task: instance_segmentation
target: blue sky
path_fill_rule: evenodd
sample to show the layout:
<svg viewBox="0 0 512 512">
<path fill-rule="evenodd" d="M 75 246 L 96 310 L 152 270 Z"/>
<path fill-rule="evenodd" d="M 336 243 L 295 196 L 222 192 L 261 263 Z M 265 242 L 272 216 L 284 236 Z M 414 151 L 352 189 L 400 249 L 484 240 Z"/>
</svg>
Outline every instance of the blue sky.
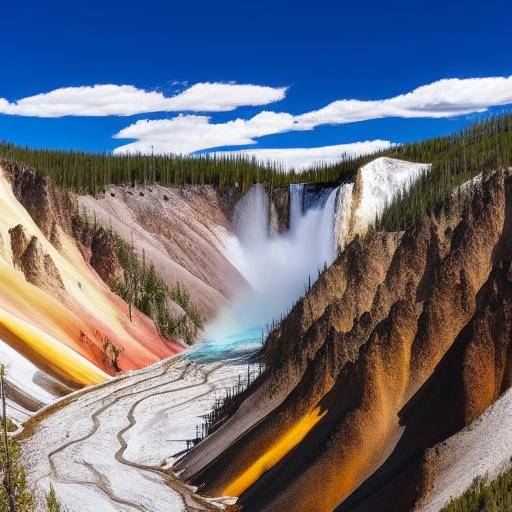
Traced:
<svg viewBox="0 0 512 512">
<path fill-rule="evenodd" d="M 244 106 L 225 112 L 184 111 L 183 115 L 210 116 L 208 123 L 225 123 L 238 118 L 247 121 L 265 110 L 296 115 L 318 110 L 339 99 L 376 100 L 393 97 L 445 78 L 508 77 L 512 76 L 512 1 L 464 2 L 365 2 L 317 1 L 313 3 L 270 1 L 256 2 L 91 2 L 79 5 L 69 2 L 4 2 L 0 5 L 2 58 L 0 64 L 0 97 L 8 102 L 65 87 L 91 86 L 95 84 L 133 85 L 138 90 L 162 92 L 165 97 L 175 95 L 198 83 L 233 83 L 288 88 L 282 100 L 262 105 Z M 243 144 L 229 136 L 221 141 L 220 149 L 317 147 L 380 139 L 399 143 L 450 132 L 468 123 L 473 114 L 452 115 L 439 119 L 415 117 L 396 118 L 385 111 L 384 118 L 334 124 L 329 121 L 296 131 L 284 130 L 252 138 L 257 144 Z M 113 139 L 113 135 L 140 120 L 170 119 L 180 115 L 178 110 L 167 112 L 142 112 L 128 116 L 108 115 L 97 117 L 87 115 L 52 118 L 0 113 L 0 139 L 35 147 L 70 148 L 107 152 L 132 141 Z M 153 146 L 152 133 L 147 132 L 144 147 Z M 501 83 L 501 106 L 509 98 Z M 177 128 L 173 127 L 168 138 L 175 138 Z M 488 98 L 482 103 L 492 108 Z M 175 146 L 162 145 L 163 151 Z"/>
</svg>

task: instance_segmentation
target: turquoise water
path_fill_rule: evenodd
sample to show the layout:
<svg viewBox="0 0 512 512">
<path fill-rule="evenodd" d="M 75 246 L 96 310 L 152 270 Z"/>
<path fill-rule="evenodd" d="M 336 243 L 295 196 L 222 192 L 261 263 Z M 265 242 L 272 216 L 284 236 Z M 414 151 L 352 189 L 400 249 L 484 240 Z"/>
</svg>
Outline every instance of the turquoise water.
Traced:
<svg viewBox="0 0 512 512">
<path fill-rule="evenodd" d="M 261 347 L 263 334 L 263 329 L 259 328 L 254 328 L 225 338 L 214 340 L 207 340 L 197 345 L 184 355 L 185 358 L 200 362 L 210 362 L 233 359 L 248 356 L 253 353 Z"/>
</svg>

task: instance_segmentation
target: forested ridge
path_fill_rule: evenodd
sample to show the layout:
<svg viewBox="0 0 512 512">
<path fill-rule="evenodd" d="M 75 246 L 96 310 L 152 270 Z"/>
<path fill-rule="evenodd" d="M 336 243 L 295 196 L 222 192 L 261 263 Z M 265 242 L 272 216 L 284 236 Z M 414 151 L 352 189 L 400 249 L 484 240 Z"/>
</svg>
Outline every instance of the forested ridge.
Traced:
<svg viewBox="0 0 512 512">
<path fill-rule="evenodd" d="M 322 166 L 300 174 L 285 171 L 277 165 L 263 165 L 250 158 L 238 156 L 229 157 L 214 155 L 183 156 L 170 154 L 166 155 L 115 155 L 104 153 L 92 153 L 73 151 L 58 151 L 35 149 L 19 146 L 5 142 L 0 142 L 0 158 L 22 163 L 50 177 L 60 186 L 78 193 L 89 193 L 95 195 L 104 191 L 105 187 L 112 184 L 121 185 L 140 184 L 144 185 L 156 183 L 166 186 L 180 186 L 190 184 L 207 184 L 226 187 L 240 186 L 243 192 L 254 183 L 261 183 L 267 186 L 286 187 L 291 183 L 306 181 L 311 182 L 337 181 L 339 173 L 338 169 Z"/>
<path fill-rule="evenodd" d="M 5 142 L 0 143 L 0 159 L 21 162 L 51 177 L 60 187 L 80 193 L 101 194 L 109 184 L 127 185 L 160 183 L 165 186 L 180 186 L 188 184 L 208 184 L 224 187 L 239 186 L 243 192 L 254 183 L 261 183 L 268 187 L 286 187 L 292 183 L 304 182 L 333 183 L 354 179 L 356 172 L 361 166 L 379 156 L 384 156 L 417 162 L 432 163 L 432 170 L 426 174 L 405 194 L 400 195 L 385 211 L 377 223 L 377 229 L 390 230 L 402 230 L 419 215 L 431 211 L 434 206 L 448 197 L 457 186 L 481 172 L 512 166 L 512 114 L 507 113 L 486 118 L 478 121 L 461 131 L 451 135 L 398 146 L 374 154 L 356 158 L 349 158 L 334 165 L 320 165 L 301 173 L 284 171 L 279 165 L 261 165 L 254 159 L 238 156 L 199 155 L 193 156 L 169 155 L 125 155 L 119 156 L 103 153 L 94 153 L 32 149 Z"/>
<path fill-rule="evenodd" d="M 423 213 L 429 213 L 440 203 L 448 199 L 459 185 L 479 174 L 512 166 L 512 115 L 502 115 L 480 121 L 453 136 L 438 138 L 395 148 L 387 154 L 392 157 L 411 161 L 431 163 L 432 167 L 406 194 L 402 194 L 391 204 L 386 209 L 377 223 L 377 228 L 389 231 L 405 229 L 413 220 Z"/>
<path fill-rule="evenodd" d="M 390 231 L 403 230 L 421 214 L 431 212 L 434 207 L 448 198 L 456 187 L 480 173 L 512 166 L 512 114 L 507 113 L 481 119 L 463 130 L 450 135 L 397 146 L 378 153 L 340 162 L 324 170 L 337 177 L 338 180 L 353 179 L 358 169 L 375 158 L 383 156 L 421 163 L 432 163 L 432 168 L 405 193 L 399 195 L 393 203 L 387 206 L 382 216 L 376 220 L 376 229 Z"/>
</svg>

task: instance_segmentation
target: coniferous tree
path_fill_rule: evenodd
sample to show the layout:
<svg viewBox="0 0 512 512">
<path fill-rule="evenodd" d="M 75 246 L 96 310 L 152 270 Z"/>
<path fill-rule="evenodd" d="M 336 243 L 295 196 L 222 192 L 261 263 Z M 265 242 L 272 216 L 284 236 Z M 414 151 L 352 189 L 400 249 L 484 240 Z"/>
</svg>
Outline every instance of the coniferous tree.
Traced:
<svg viewBox="0 0 512 512">
<path fill-rule="evenodd" d="M 5 371 L 5 367 L 2 363 L 0 366 L 0 396 L 2 411 L 1 425 L 2 447 L 0 454 L 0 468 L 2 480 L 2 484 L 0 488 L 0 512 L 33 512 L 34 498 L 32 494 L 26 490 L 26 482 L 24 469 L 19 462 L 20 451 L 18 444 L 13 441 L 9 435 L 9 421 L 6 414 Z"/>
</svg>

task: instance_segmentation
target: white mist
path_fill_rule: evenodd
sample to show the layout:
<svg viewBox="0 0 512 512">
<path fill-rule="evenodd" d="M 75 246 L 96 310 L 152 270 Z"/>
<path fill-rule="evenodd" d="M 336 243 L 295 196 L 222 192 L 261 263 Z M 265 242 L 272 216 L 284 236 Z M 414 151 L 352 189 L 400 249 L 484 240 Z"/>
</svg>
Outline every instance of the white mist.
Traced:
<svg viewBox="0 0 512 512">
<path fill-rule="evenodd" d="M 224 337 L 257 326 L 265 326 L 285 313 L 304 292 L 308 282 L 316 280 L 319 270 L 333 262 L 336 253 L 335 218 L 335 208 L 338 189 L 327 189 L 318 197 L 317 202 L 310 205 L 308 210 L 303 213 L 304 192 L 303 185 L 292 185 L 290 192 L 290 230 L 282 234 L 276 234 L 271 231 L 269 219 L 269 200 L 263 185 L 253 185 L 236 206 L 234 216 L 234 229 L 236 236 L 228 239 L 226 255 L 251 285 L 251 289 L 233 300 L 232 306 L 206 328 L 208 336 L 214 338 Z"/>
</svg>

